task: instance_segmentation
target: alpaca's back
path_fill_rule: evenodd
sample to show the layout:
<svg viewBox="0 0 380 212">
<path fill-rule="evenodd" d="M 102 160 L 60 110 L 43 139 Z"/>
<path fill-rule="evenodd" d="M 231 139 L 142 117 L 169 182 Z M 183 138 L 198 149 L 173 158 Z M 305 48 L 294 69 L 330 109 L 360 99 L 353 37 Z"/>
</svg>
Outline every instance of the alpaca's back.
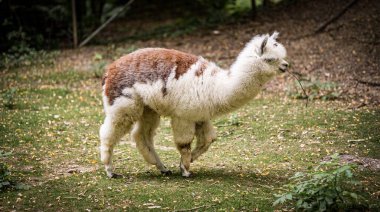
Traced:
<svg viewBox="0 0 380 212">
<path fill-rule="evenodd" d="M 134 52 L 120 58 L 108 66 L 103 82 L 105 86 L 104 88 L 105 94 L 108 98 L 110 106 L 112 105 L 115 99 L 123 95 L 122 91 L 126 88 L 132 88 L 137 83 L 153 83 L 161 80 L 165 84 L 168 80 L 170 74 L 174 72 L 176 80 L 187 71 L 193 64 L 197 62 L 198 58 L 197 56 L 174 50 L 158 48 L 146 48 Z M 166 91 L 164 88 L 162 91 L 165 96 Z"/>
</svg>

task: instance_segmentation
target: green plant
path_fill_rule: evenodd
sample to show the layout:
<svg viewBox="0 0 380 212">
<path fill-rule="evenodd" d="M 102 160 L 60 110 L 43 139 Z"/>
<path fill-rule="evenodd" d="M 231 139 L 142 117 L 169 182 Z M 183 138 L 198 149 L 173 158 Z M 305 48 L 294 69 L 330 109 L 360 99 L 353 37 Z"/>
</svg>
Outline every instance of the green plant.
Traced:
<svg viewBox="0 0 380 212">
<path fill-rule="evenodd" d="M 3 190 L 4 190 L 10 187 L 11 186 L 11 182 L 9 178 L 9 176 L 10 174 L 6 165 L 2 163 L 0 163 L 0 191 Z"/>
<path fill-rule="evenodd" d="M 318 80 L 314 78 L 301 78 L 299 82 L 295 81 L 289 87 L 288 85 L 287 92 L 288 96 L 298 99 L 307 99 L 311 100 L 315 99 L 328 100 L 333 100 L 339 98 L 339 97 L 341 93 L 338 86 L 335 82 L 323 81 Z M 304 94 L 301 87 L 300 82 L 302 86 L 307 94 L 307 95 Z"/>
<path fill-rule="evenodd" d="M 7 166 L 3 163 L 0 163 L 0 191 L 11 187 L 10 173 Z M 2 158 L 11 155 L 11 153 L 0 150 L 0 158 Z"/>
<path fill-rule="evenodd" d="M 8 168 L 5 163 L 0 163 L 0 191 L 8 189 L 16 189 L 20 190 L 22 189 L 26 189 L 30 188 L 26 185 L 22 183 L 18 183 L 11 180 L 10 175 L 11 174 Z M 1 150 L 0 151 L 0 159 L 7 156 L 11 155 L 11 153 L 9 152 L 5 152 Z"/>
<path fill-rule="evenodd" d="M 91 69 L 93 70 L 94 76 L 96 78 L 101 78 L 103 76 L 105 65 L 106 67 L 107 63 L 103 58 L 103 55 L 99 53 L 95 53 L 93 57 L 93 64 Z"/>
<path fill-rule="evenodd" d="M 138 49 L 136 46 L 132 45 L 125 48 L 123 47 L 119 47 L 114 50 L 114 54 L 112 55 L 114 55 L 113 59 L 115 60 L 121 57 L 122 56 L 123 56 L 132 52 Z"/>
<path fill-rule="evenodd" d="M 102 78 L 104 71 L 105 68 L 107 64 L 107 62 L 103 60 L 97 62 L 92 65 L 92 68 L 94 75 L 95 78 Z"/>
<path fill-rule="evenodd" d="M 273 204 L 275 206 L 290 201 L 294 203 L 297 210 L 310 211 L 322 211 L 335 210 L 346 207 L 358 201 L 361 197 L 355 193 L 351 191 L 352 185 L 357 185 L 360 183 L 354 180 L 353 171 L 354 165 L 350 164 L 342 165 L 339 164 L 339 158 L 338 154 L 334 154 L 331 160 L 322 162 L 314 168 L 311 168 L 308 173 L 297 172 L 294 176 L 290 178 L 292 182 L 286 186 L 291 190 L 287 193 L 276 195 L 277 199 Z"/>
<path fill-rule="evenodd" d="M 14 108 L 16 105 L 15 101 L 16 97 L 17 89 L 15 88 L 11 88 L 2 94 L 3 106 L 6 108 L 10 109 L 14 109 Z"/>
<path fill-rule="evenodd" d="M 232 2 L 231 2 L 225 6 L 225 11 L 226 9 L 227 14 L 231 15 L 245 13 L 251 10 L 251 1 L 249 0 L 236 0 Z"/>
<path fill-rule="evenodd" d="M 231 115 L 228 121 L 228 124 L 231 126 L 238 126 L 242 125 L 241 121 L 238 115 L 234 114 L 232 115 Z"/>
<path fill-rule="evenodd" d="M 108 59 L 116 60 L 121 57 L 134 51 L 138 48 L 132 45 L 125 48 L 121 47 L 115 48 L 114 44 L 111 47 L 112 52 L 113 52 L 111 56 L 110 55 L 106 56 L 100 53 L 96 52 L 93 57 L 92 59 L 93 63 L 91 67 L 91 69 L 93 73 L 95 78 L 102 78 L 105 68 L 109 62 Z"/>
</svg>

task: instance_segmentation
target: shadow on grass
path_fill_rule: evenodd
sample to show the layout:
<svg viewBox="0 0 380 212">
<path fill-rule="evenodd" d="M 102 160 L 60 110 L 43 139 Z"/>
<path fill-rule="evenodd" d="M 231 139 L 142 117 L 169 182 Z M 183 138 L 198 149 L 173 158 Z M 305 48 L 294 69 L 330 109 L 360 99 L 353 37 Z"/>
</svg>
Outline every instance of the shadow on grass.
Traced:
<svg viewBox="0 0 380 212">
<path fill-rule="evenodd" d="M 284 182 L 287 178 L 283 174 L 284 171 L 272 172 L 272 174 L 268 174 L 264 175 L 252 171 L 242 170 L 229 170 L 228 168 L 222 169 L 198 169 L 193 172 L 191 177 L 187 178 L 182 177 L 180 171 L 174 171 L 172 175 L 166 176 L 162 175 L 158 172 L 140 172 L 132 174 L 126 173 L 122 173 L 124 178 L 110 180 L 118 180 L 123 181 L 128 183 L 132 183 L 142 181 L 153 183 L 178 183 L 183 182 L 186 186 L 186 184 L 197 183 L 205 184 L 206 187 L 213 185 L 220 184 L 224 186 L 236 185 L 237 184 L 251 187 L 257 185 L 268 185 L 266 187 L 270 189 L 279 184 Z M 103 172 L 98 173 L 105 179 L 107 178 Z"/>
</svg>

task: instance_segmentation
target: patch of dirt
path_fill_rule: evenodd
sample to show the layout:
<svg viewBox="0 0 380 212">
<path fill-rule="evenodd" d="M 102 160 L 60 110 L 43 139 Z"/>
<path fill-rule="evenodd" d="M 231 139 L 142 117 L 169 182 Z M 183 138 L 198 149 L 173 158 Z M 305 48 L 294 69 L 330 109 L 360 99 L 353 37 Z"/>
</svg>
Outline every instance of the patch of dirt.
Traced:
<svg viewBox="0 0 380 212">
<path fill-rule="evenodd" d="M 77 164 L 67 164 L 66 166 L 62 167 L 61 168 L 56 170 L 53 174 L 53 175 L 58 176 L 66 176 L 77 173 L 81 173 L 92 172 L 96 171 L 96 167 L 93 166 L 89 167 L 81 166 Z"/>
<path fill-rule="evenodd" d="M 64 162 L 60 164 L 58 163 L 52 163 L 45 160 L 43 164 L 47 165 L 48 169 L 44 172 L 43 176 L 39 177 L 31 178 L 29 179 L 29 183 L 32 185 L 39 185 L 44 184 L 49 181 L 51 180 L 55 180 L 60 178 L 69 176 L 75 174 L 80 174 L 90 172 L 95 172 L 98 170 L 99 166 L 97 165 L 85 166 L 78 164 L 74 162 Z"/>
<path fill-rule="evenodd" d="M 367 169 L 373 171 L 380 171 L 380 159 L 376 159 L 364 157 L 361 157 L 352 155 L 342 154 L 344 155 L 339 155 L 339 159 L 341 164 L 353 163 L 357 164 L 361 170 Z M 324 161 L 328 161 L 332 158 L 328 156 L 323 159 Z"/>
</svg>

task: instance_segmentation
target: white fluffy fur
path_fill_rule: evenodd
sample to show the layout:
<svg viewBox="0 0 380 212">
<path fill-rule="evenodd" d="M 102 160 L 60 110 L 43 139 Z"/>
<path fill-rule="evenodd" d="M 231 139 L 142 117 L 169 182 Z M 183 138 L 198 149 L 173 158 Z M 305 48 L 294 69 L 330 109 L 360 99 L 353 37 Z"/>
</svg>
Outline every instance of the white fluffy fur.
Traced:
<svg viewBox="0 0 380 212">
<path fill-rule="evenodd" d="M 132 133 L 132 138 L 136 143 L 139 150 L 148 163 L 156 165 L 163 173 L 170 173 L 160 160 L 154 149 L 153 142 L 154 132 L 159 123 L 159 116 L 171 116 L 174 139 L 181 156 L 180 168 L 184 177 L 190 176 L 189 168 L 190 162 L 196 159 L 205 152 L 216 137 L 215 131 L 210 121 L 217 116 L 234 110 L 246 103 L 258 94 L 263 85 L 279 72 L 279 68 L 283 70 L 287 68 L 287 64 L 284 60 L 287 52 L 282 45 L 276 42 L 277 32 L 271 36 L 267 35 L 256 36 L 247 44 L 229 70 L 223 70 L 200 56 L 197 62 L 190 67 L 188 71 L 179 78 L 175 79 L 175 66 L 166 83 L 166 87 L 169 92 L 164 96 L 161 91 L 165 83 L 161 80 L 147 83 L 137 83 L 131 88 L 124 89 L 123 93 L 127 94 L 133 98 L 121 96 L 115 99 L 113 104 L 109 105 L 107 97 L 103 92 L 104 107 L 106 115 L 105 121 L 100 130 L 101 148 L 101 159 L 105 166 L 108 177 L 114 176 L 112 172 L 112 163 L 111 159 L 114 146 L 131 128 L 135 123 Z M 202 75 L 196 77 L 196 72 L 205 62 L 207 66 Z M 198 139 L 194 151 L 189 147 L 195 135 Z M 262 50 L 262 45 L 266 39 L 266 44 Z"/>
</svg>

